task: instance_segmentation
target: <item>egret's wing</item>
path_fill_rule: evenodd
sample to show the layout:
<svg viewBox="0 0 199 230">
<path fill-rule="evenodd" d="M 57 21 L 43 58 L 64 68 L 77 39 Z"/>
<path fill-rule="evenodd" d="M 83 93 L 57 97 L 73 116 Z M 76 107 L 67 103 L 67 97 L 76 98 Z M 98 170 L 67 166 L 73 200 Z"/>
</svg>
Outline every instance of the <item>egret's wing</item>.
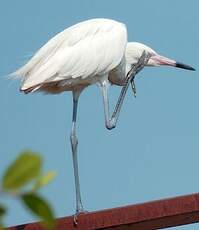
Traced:
<svg viewBox="0 0 199 230">
<path fill-rule="evenodd" d="M 22 76 L 24 80 L 22 86 L 22 90 L 25 90 L 36 85 L 48 82 L 59 81 L 64 79 L 77 78 L 84 78 L 107 72 L 116 67 L 120 62 L 125 52 L 127 37 L 125 25 L 112 20 L 102 19 L 93 19 L 75 25 L 67 29 L 54 37 L 36 53 L 34 57 L 23 67 L 16 72 L 16 75 Z"/>
</svg>

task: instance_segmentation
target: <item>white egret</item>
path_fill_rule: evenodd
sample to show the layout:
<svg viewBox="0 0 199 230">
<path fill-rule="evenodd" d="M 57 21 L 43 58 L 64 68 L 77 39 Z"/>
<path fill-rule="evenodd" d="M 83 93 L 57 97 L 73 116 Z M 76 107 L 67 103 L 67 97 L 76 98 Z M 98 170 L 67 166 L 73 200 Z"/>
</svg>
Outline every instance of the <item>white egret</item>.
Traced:
<svg viewBox="0 0 199 230">
<path fill-rule="evenodd" d="M 60 93 L 64 91 L 72 91 L 73 95 L 73 114 L 72 119 L 71 144 L 73 160 L 76 194 L 76 214 L 83 212 L 83 207 L 80 194 L 80 189 L 78 172 L 77 151 L 78 140 L 76 133 L 76 123 L 77 109 L 79 96 L 83 89 L 92 84 L 97 83 L 102 91 L 105 117 L 105 124 L 108 129 L 115 128 L 119 113 L 129 82 L 131 73 L 133 77 L 132 82 L 136 73 L 144 67 L 144 65 L 153 66 L 168 65 L 191 70 L 195 70 L 191 67 L 159 55 L 155 51 L 143 44 L 134 42 L 127 44 L 127 33 L 125 24 L 109 19 L 91 19 L 77 24 L 66 29 L 51 39 L 22 67 L 12 74 L 22 79 L 21 91 L 28 93 L 38 91 L 44 91 L 50 93 Z M 108 89 L 110 84 L 118 85 L 123 87 L 122 91 L 115 109 L 111 117 L 109 113 L 109 108 Z M 131 71 L 127 79 L 127 72 Z"/>
</svg>

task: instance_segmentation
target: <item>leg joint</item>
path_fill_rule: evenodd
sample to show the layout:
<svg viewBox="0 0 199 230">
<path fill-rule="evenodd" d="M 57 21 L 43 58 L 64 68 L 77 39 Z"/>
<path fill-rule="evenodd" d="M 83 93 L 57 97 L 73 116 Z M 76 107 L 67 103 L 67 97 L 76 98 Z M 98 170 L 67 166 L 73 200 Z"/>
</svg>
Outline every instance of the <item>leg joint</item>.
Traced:
<svg viewBox="0 0 199 230">
<path fill-rule="evenodd" d="M 106 119 L 106 123 L 105 124 L 107 129 L 110 130 L 111 130 L 116 127 L 116 121 L 113 117 L 112 119 L 108 121 Z"/>
<path fill-rule="evenodd" d="M 70 138 L 72 146 L 77 146 L 78 142 L 78 138 L 77 137 L 73 132 L 70 136 Z"/>
</svg>

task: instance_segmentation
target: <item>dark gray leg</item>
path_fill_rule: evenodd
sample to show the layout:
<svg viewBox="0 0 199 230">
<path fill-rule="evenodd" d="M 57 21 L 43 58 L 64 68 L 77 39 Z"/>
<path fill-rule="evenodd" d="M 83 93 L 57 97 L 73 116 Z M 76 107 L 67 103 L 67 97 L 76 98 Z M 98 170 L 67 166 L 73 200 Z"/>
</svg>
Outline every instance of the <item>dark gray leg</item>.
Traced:
<svg viewBox="0 0 199 230">
<path fill-rule="evenodd" d="M 74 220 L 76 220 L 76 215 L 83 211 L 83 207 L 81 199 L 80 188 L 79 178 L 78 169 L 77 151 L 78 141 L 76 133 L 76 121 L 77 113 L 78 101 L 80 92 L 78 91 L 73 91 L 73 110 L 72 125 L 72 129 L 70 138 L 71 142 L 72 153 L 73 161 L 74 172 L 75 180 L 76 200 L 76 214 Z"/>
</svg>

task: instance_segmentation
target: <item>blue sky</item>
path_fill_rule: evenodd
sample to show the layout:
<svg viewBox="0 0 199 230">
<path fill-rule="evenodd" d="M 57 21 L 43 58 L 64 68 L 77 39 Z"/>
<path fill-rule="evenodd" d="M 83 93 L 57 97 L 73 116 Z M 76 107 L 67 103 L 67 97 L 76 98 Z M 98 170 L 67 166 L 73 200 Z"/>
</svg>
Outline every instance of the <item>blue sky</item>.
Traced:
<svg viewBox="0 0 199 230">
<path fill-rule="evenodd" d="M 45 0 L 25 1 L 14 1 L 9 0 L 0 2 L 0 25 L 1 29 L 0 44 L 0 107 L 0 149 L 1 153 L 0 162 L 0 174 L 15 157 L 19 151 L 27 148 L 41 153 L 45 160 L 45 169 L 55 169 L 58 174 L 56 180 L 41 191 L 49 199 L 55 208 L 57 217 L 73 214 L 75 209 L 74 181 L 69 137 L 71 128 L 72 100 L 70 91 L 56 96 L 38 94 L 24 95 L 19 92 L 19 82 L 6 79 L 5 75 L 13 71 L 27 61 L 29 57 L 49 39 L 57 33 L 69 26 L 86 19 L 99 17 L 116 19 L 126 24 L 128 28 L 129 41 L 137 41 L 147 44 L 161 54 L 191 65 L 198 70 L 198 43 L 199 39 L 198 26 L 199 17 L 198 12 L 199 3 L 195 0 L 185 1 L 176 0 L 172 1 L 133 1 L 129 0 L 123 1 L 94 1 L 90 0 L 78 1 L 49 1 Z M 136 100 L 129 89 L 119 120 L 117 128 L 111 131 L 105 129 L 101 94 L 97 86 L 90 86 L 81 96 L 78 114 L 79 158 L 80 177 L 83 202 L 85 209 L 89 211 L 115 207 L 157 199 L 198 192 L 199 188 L 198 176 L 199 172 L 199 115 L 198 100 L 199 92 L 198 87 L 199 83 L 198 72 L 191 72 L 174 68 L 163 67 L 159 68 L 146 68 L 136 77 L 137 93 Z M 11 208 L 5 223 L 12 225 L 33 221 L 32 216 L 25 212 L 17 201 L 10 199 L 5 199 L 6 204 Z M 110 91 L 112 104 L 115 103 L 119 91 L 119 87 L 112 87 Z M 199 224 L 180 227 L 174 229 L 198 229 Z"/>
</svg>

